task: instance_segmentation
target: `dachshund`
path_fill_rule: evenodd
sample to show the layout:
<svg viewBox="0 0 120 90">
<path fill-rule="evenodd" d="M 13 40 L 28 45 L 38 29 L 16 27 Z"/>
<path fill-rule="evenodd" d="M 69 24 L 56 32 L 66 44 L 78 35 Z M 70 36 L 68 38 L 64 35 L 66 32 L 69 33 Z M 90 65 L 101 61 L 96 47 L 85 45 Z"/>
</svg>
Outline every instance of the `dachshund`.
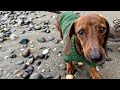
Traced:
<svg viewBox="0 0 120 90">
<path fill-rule="evenodd" d="M 105 63 L 105 60 L 109 58 L 107 52 L 107 43 L 109 32 L 109 24 L 107 20 L 103 17 L 99 15 L 91 13 L 90 14 L 78 15 L 71 11 L 61 12 L 56 18 L 56 26 L 59 32 L 60 32 L 60 36 L 63 41 L 63 51 L 62 55 L 63 59 L 66 63 L 67 67 L 67 72 L 72 74 L 75 72 L 75 68 L 72 62 L 73 61 L 80 61 L 85 63 L 89 65 L 90 69 L 90 71 L 89 72 L 92 79 L 102 79 L 102 77 L 99 72 L 99 71 L 96 70 L 96 66 L 99 65 L 101 65 Z"/>
</svg>

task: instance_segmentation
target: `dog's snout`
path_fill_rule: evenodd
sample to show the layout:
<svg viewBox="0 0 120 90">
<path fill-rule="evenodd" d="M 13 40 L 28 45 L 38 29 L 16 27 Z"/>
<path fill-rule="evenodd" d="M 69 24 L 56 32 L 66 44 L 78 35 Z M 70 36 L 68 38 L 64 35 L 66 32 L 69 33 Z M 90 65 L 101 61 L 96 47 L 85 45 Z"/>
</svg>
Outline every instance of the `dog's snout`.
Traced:
<svg viewBox="0 0 120 90">
<path fill-rule="evenodd" d="M 96 63 L 101 61 L 102 59 L 101 55 L 97 53 L 93 52 L 91 52 L 90 55 L 92 61 Z"/>
</svg>

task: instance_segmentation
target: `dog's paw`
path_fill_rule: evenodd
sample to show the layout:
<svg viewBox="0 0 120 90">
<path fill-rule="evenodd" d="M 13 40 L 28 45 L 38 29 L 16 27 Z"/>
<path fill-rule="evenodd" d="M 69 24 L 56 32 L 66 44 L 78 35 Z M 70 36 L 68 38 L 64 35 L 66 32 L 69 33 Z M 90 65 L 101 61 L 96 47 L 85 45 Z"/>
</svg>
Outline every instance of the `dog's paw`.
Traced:
<svg viewBox="0 0 120 90">
<path fill-rule="evenodd" d="M 91 75 L 91 79 L 102 79 L 101 75 L 97 73 L 95 74 L 91 74 L 90 77 Z"/>
<path fill-rule="evenodd" d="M 71 67 L 67 68 L 67 73 L 72 74 L 74 74 L 76 72 L 76 68 L 74 67 Z"/>
</svg>

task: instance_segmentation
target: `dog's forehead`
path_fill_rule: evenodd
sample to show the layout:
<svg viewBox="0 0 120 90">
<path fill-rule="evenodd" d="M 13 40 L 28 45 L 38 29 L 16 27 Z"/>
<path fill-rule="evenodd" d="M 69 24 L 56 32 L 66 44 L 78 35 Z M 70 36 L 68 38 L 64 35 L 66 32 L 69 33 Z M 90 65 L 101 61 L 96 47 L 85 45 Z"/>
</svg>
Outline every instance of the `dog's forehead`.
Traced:
<svg viewBox="0 0 120 90">
<path fill-rule="evenodd" d="M 78 18 L 77 22 L 80 23 L 85 23 L 83 24 L 92 23 L 98 23 L 105 24 L 105 19 L 99 15 L 95 14 L 84 14 L 86 15 L 82 15 Z"/>
</svg>

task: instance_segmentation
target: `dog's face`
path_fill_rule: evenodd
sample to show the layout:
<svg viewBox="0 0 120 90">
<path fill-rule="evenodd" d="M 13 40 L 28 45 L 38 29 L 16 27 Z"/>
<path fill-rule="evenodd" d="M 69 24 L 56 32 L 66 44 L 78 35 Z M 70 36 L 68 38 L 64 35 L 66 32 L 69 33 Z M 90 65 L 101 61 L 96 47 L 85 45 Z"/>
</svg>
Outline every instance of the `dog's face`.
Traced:
<svg viewBox="0 0 120 90">
<path fill-rule="evenodd" d="M 74 32 L 69 32 L 69 34 L 70 36 L 70 33 L 74 33 L 74 34 L 78 40 L 79 44 L 82 48 L 84 55 L 88 61 L 93 62 L 97 64 L 103 64 L 105 62 L 106 48 L 107 41 L 108 37 L 109 29 L 109 25 L 107 21 L 102 17 L 98 15 L 94 14 L 89 14 L 81 16 L 71 25 L 71 29 L 74 29 Z"/>
<path fill-rule="evenodd" d="M 103 63 L 105 60 L 105 54 L 106 56 L 105 52 L 106 54 L 105 50 L 105 46 L 107 37 L 105 36 L 108 36 L 109 28 L 107 24 L 105 19 L 102 17 L 98 15 L 94 14 L 91 14 L 87 15 L 89 14 L 81 16 L 80 16 L 77 21 L 76 21 L 74 25 L 75 25 L 75 34 L 78 39 L 80 43 L 82 48 L 83 48 L 84 56 L 88 59 L 86 60 L 92 61 L 96 63 Z"/>
</svg>

